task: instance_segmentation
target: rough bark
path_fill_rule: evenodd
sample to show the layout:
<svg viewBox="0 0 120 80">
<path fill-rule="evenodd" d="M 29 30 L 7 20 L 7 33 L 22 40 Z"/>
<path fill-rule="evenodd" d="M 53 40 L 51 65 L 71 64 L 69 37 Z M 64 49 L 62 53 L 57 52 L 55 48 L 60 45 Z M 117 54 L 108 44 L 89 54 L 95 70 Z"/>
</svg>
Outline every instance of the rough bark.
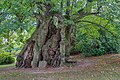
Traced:
<svg viewBox="0 0 120 80">
<path fill-rule="evenodd" d="M 28 39 L 25 45 L 21 51 L 17 58 L 16 67 L 21 68 L 25 68 L 38 67 L 44 63 L 44 67 L 47 62 L 47 66 L 58 67 L 62 65 L 65 61 L 65 57 L 66 51 L 67 48 L 66 47 L 65 36 L 67 36 L 66 34 L 68 33 L 68 37 L 67 38 L 69 42 L 69 40 L 70 32 L 68 31 L 67 33 L 66 29 L 68 29 L 62 25 L 63 18 L 62 14 L 58 13 L 49 12 L 51 11 L 52 5 L 48 3 L 37 2 L 38 6 L 40 6 L 46 8 L 42 11 L 44 11 L 44 14 L 33 13 L 35 16 L 37 20 L 37 25 L 36 29 L 33 34 L 32 34 L 30 39 Z M 71 47 L 68 45 L 67 45 L 67 47 Z M 41 4 L 43 5 L 45 6 L 41 6 Z M 69 53 L 69 50 L 68 51 Z"/>
<path fill-rule="evenodd" d="M 70 56 L 71 46 L 71 29 L 72 29 L 70 25 L 68 26 L 66 26 L 65 29 L 66 42 L 65 47 L 66 51 L 64 52 L 67 54 L 65 54 L 68 58 Z"/>
<path fill-rule="evenodd" d="M 31 64 L 33 57 L 33 49 L 35 41 L 32 40 L 27 43 L 26 44 L 22 50 L 20 55 L 17 56 L 17 59 L 16 66 L 22 68 L 22 67 L 27 68 L 31 68 L 32 67 Z"/>
<path fill-rule="evenodd" d="M 54 15 L 48 17 L 44 17 L 42 20 L 40 17 L 38 18 L 37 19 L 38 24 L 35 31 L 32 35 L 30 39 L 28 40 L 20 53 L 17 58 L 16 67 L 20 68 L 24 68 L 39 67 L 40 64 L 38 63 L 41 61 L 45 61 L 47 62 L 47 66 L 58 67 L 60 66 L 62 62 L 64 62 L 65 47 L 64 43 L 64 39 L 63 39 L 65 35 L 64 33 L 65 33 L 63 28 L 61 27 L 62 25 L 61 26 L 62 22 L 61 24 L 62 16 L 60 14 L 56 14 L 53 16 Z M 54 20 L 53 17 L 57 17 L 58 21 L 58 25 L 57 28 L 54 24 Z M 37 16 L 39 16 L 38 14 Z"/>
</svg>

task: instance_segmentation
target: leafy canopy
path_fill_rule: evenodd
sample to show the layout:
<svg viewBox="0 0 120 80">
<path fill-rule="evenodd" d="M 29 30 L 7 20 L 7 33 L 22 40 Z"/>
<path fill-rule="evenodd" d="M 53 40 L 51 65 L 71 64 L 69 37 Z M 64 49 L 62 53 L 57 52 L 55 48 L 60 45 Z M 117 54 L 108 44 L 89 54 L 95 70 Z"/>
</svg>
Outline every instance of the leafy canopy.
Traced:
<svg viewBox="0 0 120 80">
<path fill-rule="evenodd" d="M 120 23 L 120 1 L 118 0 L 17 0 L 19 1 L 13 0 L 0 0 L 0 41 L 4 43 L 5 44 L 0 44 L 0 47 L 5 50 L 15 49 L 16 47 L 21 48 L 21 47 L 30 36 L 34 30 L 36 25 L 35 16 L 34 18 L 33 12 L 40 13 L 38 14 L 44 15 L 45 9 L 44 3 L 49 4 L 53 5 L 52 6 L 51 10 L 50 10 L 52 14 L 57 13 L 59 13 L 63 15 L 64 19 L 64 25 L 71 25 L 73 29 L 74 32 L 72 32 L 76 40 L 75 40 L 77 48 L 82 51 L 85 51 L 89 47 L 81 48 L 82 46 L 80 45 L 86 46 L 86 45 L 90 47 L 91 46 L 94 44 L 100 45 L 101 46 L 100 48 L 104 47 L 106 50 L 106 46 L 113 46 L 112 48 L 116 48 L 114 49 L 118 50 L 118 45 L 120 41 L 119 39 L 120 37 L 120 33 L 119 35 L 120 29 L 119 25 Z M 57 27 L 57 19 L 55 17 L 55 20 L 56 22 L 54 23 Z M 105 45 L 103 45 L 104 41 L 108 42 L 110 42 Z M 36 4 L 39 2 L 43 4 L 40 5 Z M 84 45 L 83 43 L 84 41 Z"/>
</svg>

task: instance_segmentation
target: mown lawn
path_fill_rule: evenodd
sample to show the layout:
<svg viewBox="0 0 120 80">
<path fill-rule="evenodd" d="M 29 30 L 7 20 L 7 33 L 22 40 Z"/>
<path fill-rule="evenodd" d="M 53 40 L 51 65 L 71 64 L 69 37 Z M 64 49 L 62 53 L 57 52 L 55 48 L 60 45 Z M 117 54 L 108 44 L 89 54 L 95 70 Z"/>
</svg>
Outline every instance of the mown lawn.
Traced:
<svg viewBox="0 0 120 80">
<path fill-rule="evenodd" d="M 15 63 L 12 63 L 12 64 L 0 65 L 0 69 L 4 68 L 11 67 L 15 66 Z"/>
<path fill-rule="evenodd" d="M 0 67 L 0 80 L 120 80 L 120 54 L 113 54 L 111 55 L 106 55 L 98 57 L 91 57 L 83 59 L 78 58 L 80 62 L 79 65 L 73 67 L 54 69 L 38 69 L 40 68 L 34 69 L 14 69 L 14 68 L 12 69 L 7 66 L 6 68 L 6 66 L 4 67 L 5 66 Z M 90 64 L 88 63 L 96 63 L 94 64 L 93 64 L 85 66 L 86 64 Z M 10 67 L 14 65 L 12 64 L 8 66 L 10 66 Z M 85 65 L 83 66 L 80 65 Z"/>
</svg>

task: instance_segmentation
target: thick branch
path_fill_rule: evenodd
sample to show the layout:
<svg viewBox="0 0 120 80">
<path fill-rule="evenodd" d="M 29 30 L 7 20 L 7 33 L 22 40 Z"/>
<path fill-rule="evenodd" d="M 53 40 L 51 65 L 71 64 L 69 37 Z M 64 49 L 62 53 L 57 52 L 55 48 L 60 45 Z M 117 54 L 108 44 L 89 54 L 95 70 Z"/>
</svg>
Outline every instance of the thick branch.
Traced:
<svg viewBox="0 0 120 80">
<path fill-rule="evenodd" d="M 70 8 L 67 8 L 66 11 L 66 18 L 69 19 L 70 19 Z M 70 0 L 67 0 L 66 5 L 68 7 L 70 7 Z"/>
<path fill-rule="evenodd" d="M 37 13 L 34 13 L 33 11 L 33 13 L 36 18 L 37 24 L 37 29 L 39 27 L 43 20 L 43 19 L 42 15 L 41 15 Z"/>
<path fill-rule="evenodd" d="M 84 10 L 84 8 L 78 11 L 78 15 L 80 15 L 74 20 L 78 20 L 85 17 L 85 16 L 92 15 L 96 15 L 100 13 L 100 8 L 101 10 L 102 6 L 99 6 L 97 10 L 97 12 L 86 12 L 82 11 Z"/>
<path fill-rule="evenodd" d="M 48 1 L 46 3 L 42 2 L 36 2 L 38 8 L 42 10 L 44 12 L 44 16 L 49 16 L 50 15 L 50 11 L 53 6 L 54 5 L 50 3 L 50 0 L 46 0 Z"/>
<path fill-rule="evenodd" d="M 105 30 L 115 37 L 116 39 L 116 36 L 110 31 L 103 26 L 99 24 L 89 21 L 85 20 L 81 20 L 77 21 L 77 23 L 81 22 L 85 22 L 90 23 L 92 24 Z M 107 22 L 107 24 L 108 24 L 108 23 Z M 105 24 L 105 26 L 106 26 L 106 25 Z"/>
</svg>

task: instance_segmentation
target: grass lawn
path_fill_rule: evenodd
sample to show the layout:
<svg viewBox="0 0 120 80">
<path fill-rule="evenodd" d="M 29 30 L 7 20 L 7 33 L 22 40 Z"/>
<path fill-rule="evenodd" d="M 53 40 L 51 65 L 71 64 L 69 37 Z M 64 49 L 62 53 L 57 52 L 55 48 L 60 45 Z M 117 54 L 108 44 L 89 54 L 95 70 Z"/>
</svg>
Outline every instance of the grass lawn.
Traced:
<svg viewBox="0 0 120 80">
<path fill-rule="evenodd" d="M 111 55 L 106 55 L 98 57 L 91 57 L 83 59 L 79 58 L 78 56 L 73 58 L 80 60 L 79 61 L 79 63 L 75 66 L 71 67 L 55 68 L 50 68 L 42 69 L 38 68 L 32 69 L 16 69 L 12 68 L 14 69 L 8 68 L 15 65 L 14 64 L 6 65 L 4 65 L 0 66 L 0 80 L 120 80 L 120 54 L 113 54 Z"/>
<path fill-rule="evenodd" d="M 15 66 L 15 63 L 10 64 L 0 65 L 0 69 L 3 68 L 11 67 Z"/>
</svg>

